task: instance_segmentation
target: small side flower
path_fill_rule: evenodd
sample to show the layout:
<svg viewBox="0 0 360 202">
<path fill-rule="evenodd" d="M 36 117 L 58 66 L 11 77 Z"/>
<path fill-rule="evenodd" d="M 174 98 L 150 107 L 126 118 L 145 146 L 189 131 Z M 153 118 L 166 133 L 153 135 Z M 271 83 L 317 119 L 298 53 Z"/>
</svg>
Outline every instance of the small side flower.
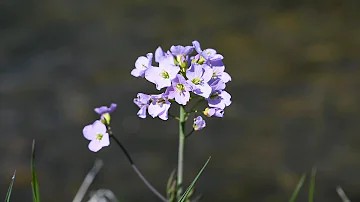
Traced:
<svg viewBox="0 0 360 202">
<path fill-rule="evenodd" d="M 102 121 L 97 120 L 92 124 L 88 125 L 83 128 L 83 134 L 86 139 L 90 140 L 90 142 L 88 146 L 89 150 L 94 151 L 92 152 L 97 152 L 102 148 L 110 145 L 109 135 L 107 132 L 106 126 L 101 122 Z"/>
<path fill-rule="evenodd" d="M 206 123 L 204 119 L 200 116 L 196 117 L 194 120 L 193 127 L 195 131 L 198 131 L 202 129 L 206 126 Z"/>
<path fill-rule="evenodd" d="M 117 104 L 113 103 L 112 103 L 109 108 L 106 106 L 102 106 L 98 108 L 95 108 L 94 111 L 101 116 L 101 121 L 105 124 L 110 124 L 111 117 L 110 114 L 116 110 L 117 106 Z"/>
<path fill-rule="evenodd" d="M 135 98 L 133 102 L 140 108 L 137 114 L 140 118 L 146 118 L 146 113 L 148 106 L 149 108 L 149 104 L 151 97 L 152 96 L 142 93 L 138 93 L 136 98 Z"/>
</svg>

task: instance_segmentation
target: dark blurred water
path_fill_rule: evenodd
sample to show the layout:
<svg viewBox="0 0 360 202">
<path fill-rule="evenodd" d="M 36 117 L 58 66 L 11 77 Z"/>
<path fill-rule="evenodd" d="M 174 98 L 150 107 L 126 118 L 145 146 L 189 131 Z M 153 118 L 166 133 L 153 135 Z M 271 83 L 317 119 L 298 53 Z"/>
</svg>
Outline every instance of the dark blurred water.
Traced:
<svg viewBox="0 0 360 202">
<path fill-rule="evenodd" d="M 360 200 L 358 192 L 360 185 L 360 137 L 360 67 L 360 16 L 358 12 L 360 5 L 358 0 L 302 1 L 243 1 L 221 0 L 178 1 L 50 0 L 2 0 L 0 4 L 0 181 L 0 191 L 5 195 L 10 177 L 15 168 L 18 173 L 13 194 L 13 201 L 31 201 L 29 161 L 32 138 L 36 138 L 38 150 L 37 163 L 42 201 L 71 201 L 95 158 L 103 158 L 105 166 L 90 189 L 107 188 L 113 190 L 121 201 L 157 201 L 137 177 L 118 148 L 113 145 L 95 154 L 87 150 L 88 141 L 82 137 L 82 127 L 97 118 L 92 108 L 114 102 L 120 106 L 113 117 L 112 128 L 128 148 L 142 171 L 156 187 L 163 191 L 170 172 L 176 167 L 177 147 L 177 125 L 175 121 L 143 120 L 136 117 L 137 107 L 131 102 L 138 92 L 154 93 L 155 87 L 143 80 L 134 78 L 129 74 L 137 57 L 153 51 L 160 45 L 165 49 L 177 44 L 190 45 L 193 40 L 199 40 L 203 48 L 212 47 L 225 56 L 225 65 L 234 80 L 227 86 L 234 102 L 225 112 L 225 119 L 209 119 L 207 128 L 190 138 L 186 145 L 185 173 L 186 183 L 190 182 L 210 154 L 213 159 L 198 183 L 198 191 L 204 194 L 204 201 L 246 201 L 250 202 L 269 201 L 287 201 L 302 173 L 309 172 L 314 165 L 318 167 L 316 201 L 340 201 L 335 191 L 336 186 L 341 185 L 353 201 Z M 306 200 L 306 188 L 301 192 L 300 200 Z"/>
</svg>

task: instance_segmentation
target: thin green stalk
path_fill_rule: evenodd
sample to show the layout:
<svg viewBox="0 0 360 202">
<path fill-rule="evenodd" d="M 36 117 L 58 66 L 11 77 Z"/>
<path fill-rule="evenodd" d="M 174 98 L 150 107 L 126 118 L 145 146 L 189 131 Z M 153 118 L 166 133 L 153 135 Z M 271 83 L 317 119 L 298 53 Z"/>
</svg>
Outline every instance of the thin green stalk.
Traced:
<svg viewBox="0 0 360 202">
<path fill-rule="evenodd" d="M 153 186 L 144 176 L 139 170 L 135 164 L 129 153 L 126 149 L 121 143 L 114 135 L 109 125 L 106 125 L 107 127 L 108 132 L 111 138 L 113 139 L 123 152 L 131 165 L 133 169 L 138 176 L 149 189 L 151 191 L 161 200 L 164 202 L 168 202 L 168 200 L 155 188 Z"/>
<path fill-rule="evenodd" d="M 312 169 L 310 183 L 309 194 L 309 198 L 308 202 L 312 202 L 314 201 L 315 187 L 315 183 L 316 171 L 317 171 L 316 167 L 313 167 Z"/>
<path fill-rule="evenodd" d="M 183 169 L 184 153 L 185 133 L 185 121 L 187 113 L 186 114 L 185 107 L 182 105 L 180 105 L 180 109 L 179 118 L 180 118 L 179 123 L 179 141 L 178 156 L 178 160 L 177 179 L 177 198 L 178 200 L 181 198 L 183 190 L 182 185 L 183 187 Z"/>
<path fill-rule="evenodd" d="M 306 178 L 306 174 L 303 174 L 300 179 L 289 201 L 290 202 L 294 202 L 296 199 L 300 191 L 300 190 L 304 183 Z"/>
</svg>

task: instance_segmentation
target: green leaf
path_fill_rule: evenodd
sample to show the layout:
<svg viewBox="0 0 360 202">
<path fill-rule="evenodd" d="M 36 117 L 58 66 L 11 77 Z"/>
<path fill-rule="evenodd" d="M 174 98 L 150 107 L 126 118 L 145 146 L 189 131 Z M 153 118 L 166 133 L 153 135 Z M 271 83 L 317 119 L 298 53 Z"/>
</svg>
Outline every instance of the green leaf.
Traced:
<svg viewBox="0 0 360 202">
<path fill-rule="evenodd" d="M 31 181 L 33 197 L 33 202 L 40 202 L 39 190 L 37 176 L 35 166 L 35 140 L 33 140 L 32 147 L 31 164 L 32 182 Z"/>
<path fill-rule="evenodd" d="M 5 202 L 9 202 L 10 200 L 10 198 L 13 186 L 15 179 L 16 174 L 16 170 L 15 170 L 10 183 L 8 190 L 6 195 Z"/>
<path fill-rule="evenodd" d="M 298 182 L 297 186 L 294 191 L 289 201 L 290 202 L 294 202 L 297 197 L 300 190 L 304 183 L 306 178 L 306 174 L 303 174 L 302 177 L 301 177 L 299 182 Z"/>
<path fill-rule="evenodd" d="M 315 185 L 315 179 L 317 170 L 316 167 L 313 167 L 312 169 L 310 182 L 309 193 L 309 202 L 313 202 L 314 201 Z"/>
<path fill-rule="evenodd" d="M 178 202 L 185 202 L 187 199 L 187 197 L 196 183 L 202 173 L 209 162 L 211 158 L 210 156 L 202 168 L 197 175 L 193 181 L 187 189 L 184 194 L 183 194 Z"/>
</svg>

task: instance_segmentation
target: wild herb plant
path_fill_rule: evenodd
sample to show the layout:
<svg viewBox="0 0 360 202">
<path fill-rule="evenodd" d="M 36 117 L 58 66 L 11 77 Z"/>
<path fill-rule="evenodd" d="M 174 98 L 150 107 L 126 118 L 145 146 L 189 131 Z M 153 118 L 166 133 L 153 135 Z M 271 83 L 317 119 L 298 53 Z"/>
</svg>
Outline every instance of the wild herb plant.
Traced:
<svg viewBox="0 0 360 202">
<path fill-rule="evenodd" d="M 210 159 L 210 157 L 205 165 L 189 188 L 184 191 L 183 187 L 184 147 L 186 138 L 190 136 L 193 132 L 203 129 L 206 125 L 206 121 L 200 114 L 209 117 L 223 117 L 225 108 L 231 104 L 231 95 L 225 91 L 226 83 L 232 80 L 230 75 L 224 71 L 225 67 L 223 61 L 223 56 L 210 48 L 202 50 L 198 41 L 193 41 L 191 46 L 171 46 L 169 51 L 164 51 L 160 46 L 156 49 L 155 54 L 151 53 L 138 57 L 135 63 L 135 68 L 130 72 L 134 77 L 143 78 L 154 84 L 157 90 L 162 91 L 158 94 L 154 94 L 138 93 L 133 102 L 140 108 L 137 114 L 140 118 L 146 118 L 148 113 L 153 118 L 157 117 L 165 121 L 172 117 L 179 122 L 179 135 L 178 162 L 176 172 L 176 177 L 172 175 L 168 183 L 166 197 L 154 188 L 142 174 L 136 166 L 129 153 L 116 137 L 110 127 L 111 115 L 115 110 L 117 105 L 113 103 L 109 107 L 103 106 L 95 109 L 95 112 L 99 114 L 100 118 L 91 124 L 84 127 L 83 132 L 84 137 L 90 141 L 88 146 L 91 151 L 96 152 L 110 144 L 112 138 L 115 142 L 123 151 L 134 170 L 151 191 L 161 200 L 165 202 L 182 201 L 189 201 L 193 191 L 193 186 Z M 179 116 L 170 115 L 168 111 L 172 105 L 179 105 Z M 186 122 L 194 115 L 191 131 L 187 132 L 185 130 Z M 201 102 L 207 102 L 208 107 L 204 108 L 199 108 Z M 153 66 L 153 58 L 158 65 Z"/>
</svg>

